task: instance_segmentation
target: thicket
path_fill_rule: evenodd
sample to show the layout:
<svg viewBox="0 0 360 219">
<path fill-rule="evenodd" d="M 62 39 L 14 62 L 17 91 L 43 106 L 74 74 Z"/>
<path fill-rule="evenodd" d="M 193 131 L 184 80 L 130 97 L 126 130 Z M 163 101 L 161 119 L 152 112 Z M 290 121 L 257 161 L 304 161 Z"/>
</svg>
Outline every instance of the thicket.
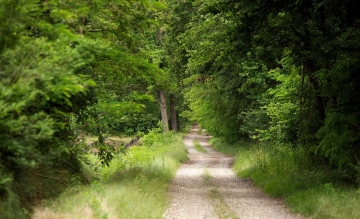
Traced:
<svg viewBox="0 0 360 219">
<path fill-rule="evenodd" d="M 83 174 L 92 181 L 89 185 L 84 185 L 76 184 L 67 190 L 56 199 L 42 202 L 42 204 L 36 208 L 33 218 L 49 219 L 60 218 L 144 218 L 162 218 L 168 203 L 167 189 L 179 165 L 183 162 L 187 160 L 186 149 L 182 141 L 182 137 L 169 132 L 163 134 L 161 128 L 157 128 L 150 131 L 150 133 L 144 136 L 141 146 L 135 146 L 126 151 L 126 154 L 120 153 L 115 155 L 108 166 L 101 165 L 99 158 L 92 154 L 87 155 L 87 162 L 83 163 Z"/>
<path fill-rule="evenodd" d="M 168 23 L 169 46 L 172 50 L 169 55 L 173 68 L 178 68 L 183 79 L 183 94 L 192 111 L 183 113 L 189 115 L 212 134 L 228 142 L 236 142 L 242 139 L 250 139 L 261 142 L 263 146 L 280 148 L 300 159 L 306 159 L 309 165 L 336 171 L 343 184 L 359 186 L 360 139 L 359 130 L 360 110 L 359 106 L 360 70 L 360 18 L 355 9 L 360 6 L 356 0 L 340 1 L 315 0 L 279 1 L 222 0 L 218 1 L 188 1 L 168 1 L 169 18 Z"/>
<path fill-rule="evenodd" d="M 282 148 L 288 153 L 305 157 L 309 165 L 336 171 L 342 184 L 359 185 L 360 139 L 359 133 L 360 79 L 360 15 L 356 10 L 359 6 L 357 0 L 297 0 L 293 1 L 211 0 L 166 0 L 162 1 L 142 0 L 61 1 L 49 0 L 0 0 L 0 197 L 4 203 L 13 203 L 8 206 L 36 204 L 42 199 L 56 195 L 76 179 L 86 182 L 86 178 L 79 175 L 86 146 L 82 139 L 87 135 L 97 136 L 97 151 L 104 164 L 110 164 L 116 148 L 106 145 L 105 134 L 133 135 L 146 133 L 155 127 L 161 117 L 164 130 L 168 130 L 167 112 L 171 113 L 171 128 L 175 130 L 186 122 L 189 118 L 200 123 L 208 132 L 229 142 L 250 139 L 264 143 L 264 147 Z M 52 192 L 45 192 L 47 187 L 52 187 Z"/>
<path fill-rule="evenodd" d="M 93 1 L 81 0 L 77 1 L 33 0 L 0 0 L 0 7 L 0 206 L 6 208 L 24 209 L 24 214 L 43 199 L 57 196 L 76 181 L 87 183 L 88 179 L 81 172 L 82 164 L 89 150 L 96 152 L 102 164 L 108 165 L 119 147 L 107 144 L 104 136 L 113 134 L 130 136 L 147 134 L 161 119 L 155 86 L 164 84 L 166 80 L 166 72 L 159 67 L 159 56 L 154 56 L 154 61 L 150 60 L 154 53 L 159 52 L 151 42 L 156 38 L 160 23 L 157 15 L 164 5 L 156 1 L 141 0 Z M 88 135 L 96 136 L 97 140 L 90 149 L 84 140 Z M 0 213 L 1 217 L 10 217 Z"/>
</svg>

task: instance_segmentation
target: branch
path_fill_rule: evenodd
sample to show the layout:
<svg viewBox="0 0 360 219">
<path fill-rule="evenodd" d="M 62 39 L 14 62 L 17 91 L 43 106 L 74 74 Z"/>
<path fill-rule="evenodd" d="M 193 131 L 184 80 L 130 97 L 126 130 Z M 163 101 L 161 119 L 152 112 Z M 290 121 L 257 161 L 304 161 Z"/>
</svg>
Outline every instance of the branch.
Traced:
<svg viewBox="0 0 360 219">
<path fill-rule="evenodd" d="M 360 126 L 353 122 L 351 122 L 349 123 L 356 127 L 360 129 Z"/>
<path fill-rule="evenodd" d="M 50 166 L 51 167 L 47 167 L 36 172 L 35 175 L 41 172 L 50 168 L 52 167 Z M 62 162 L 63 161 L 60 161 L 55 164 L 56 165 Z"/>
<path fill-rule="evenodd" d="M 65 163 L 66 163 L 71 166 L 74 167 L 74 165 L 67 161 L 63 159 L 60 160 L 63 161 Z"/>
<path fill-rule="evenodd" d="M 41 177 L 51 179 L 56 181 L 62 184 L 66 187 L 68 187 L 68 185 L 62 181 L 58 179 L 48 176 L 47 176 L 40 174 L 36 173 L 35 175 Z"/>
</svg>

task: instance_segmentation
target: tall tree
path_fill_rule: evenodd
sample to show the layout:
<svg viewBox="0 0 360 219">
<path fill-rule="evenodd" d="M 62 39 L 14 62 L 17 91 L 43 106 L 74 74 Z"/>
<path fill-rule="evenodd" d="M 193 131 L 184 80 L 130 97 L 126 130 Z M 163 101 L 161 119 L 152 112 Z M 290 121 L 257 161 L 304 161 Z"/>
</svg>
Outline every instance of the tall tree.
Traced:
<svg viewBox="0 0 360 219">
<path fill-rule="evenodd" d="M 155 22 L 147 14 L 162 7 L 160 3 L 146 0 L 92 1 L 83 0 L 77 1 L 66 0 L 62 1 L 45 0 L 41 1 L 5 1 L 0 4 L 0 43 L 0 179 L 0 195 L 4 195 L 14 180 L 18 183 L 22 180 L 41 176 L 41 174 L 33 174 L 35 169 L 45 166 L 49 169 L 69 171 L 69 174 L 80 171 L 80 159 L 83 152 L 82 148 L 77 146 L 79 134 L 87 131 L 99 134 L 99 142 L 103 139 L 102 134 L 120 123 L 132 112 L 143 113 L 146 104 L 151 105 L 154 99 L 147 94 L 147 88 L 159 79 L 159 67 L 148 62 L 149 53 L 144 52 L 145 42 L 143 33 Z M 42 188 L 29 191 L 20 187 L 17 192 L 27 191 L 29 196 Z"/>
<path fill-rule="evenodd" d="M 358 162 L 360 137 L 357 133 L 359 118 L 358 98 L 359 46 L 359 15 L 353 10 L 359 5 L 355 0 L 343 1 L 312 0 L 286 1 L 234 1 L 230 0 L 210 1 L 196 0 L 198 1 L 168 1 L 172 9 L 172 18 L 169 24 L 170 35 L 175 43 L 169 44 L 170 54 L 176 61 L 181 60 L 181 72 L 192 87 L 186 88 L 185 96 L 194 112 L 194 117 L 215 135 L 234 141 L 243 137 L 262 138 L 277 143 L 288 142 L 305 147 L 312 157 L 322 161 L 335 168 L 343 168 L 354 174 Z"/>
</svg>

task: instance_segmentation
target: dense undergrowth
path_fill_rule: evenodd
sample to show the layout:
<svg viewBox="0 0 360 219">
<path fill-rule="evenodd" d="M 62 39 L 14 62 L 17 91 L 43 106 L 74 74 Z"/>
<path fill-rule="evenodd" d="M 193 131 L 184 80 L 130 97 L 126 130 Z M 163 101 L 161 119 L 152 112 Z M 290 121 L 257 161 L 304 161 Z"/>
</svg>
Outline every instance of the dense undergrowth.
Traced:
<svg viewBox="0 0 360 219">
<path fill-rule="evenodd" d="M 332 170 L 327 167 L 314 165 L 305 155 L 301 148 L 295 149 L 288 145 L 273 145 L 269 143 L 240 142 L 236 144 L 227 144 L 218 139 L 213 139 L 212 143 L 215 148 L 220 151 L 231 154 L 236 155 L 236 159 L 233 169 L 239 177 L 250 178 L 253 180 L 255 185 L 261 188 L 272 197 L 279 198 L 283 198 L 285 203 L 291 208 L 293 212 L 298 213 L 315 218 L 350 218 L 360 218 L 360 189 L 353 186 L 347 183 L 346 173 Z"/>
<path fill-rule="evenodd" d="M 153 130 L 142 139 L 142 146 L 131 147 L 125 154 L 121 153 L 115 155 L 108 166 L 103 166 L 97 156 L 93 154 L 88 154 L 82 163 L 81 178 L 85 178 L 90 184 L 83 184 L 79 176 L 75 176 L 72 185 L 67 188 L 58 198 L 48 199 L 42 202 L 36 207 L 32 217 L 37 219 L 76 218 L 161 218 L 166 208 L 167 202 L 166 191 L 171 180 L 179 164 L 187 159 L 186 150 L 182 142 L 182 136 L 171 133 L 160 133 L 159 130 Z M 21 213 L 21 208 L 20 204 L 16 205 L 17 201 L 16 196 L 12 203 L 8 202 L 8 204 L 1 207 L 3 218 L 29 218 L 29 212 L 25 212 Z"/>
</svg>

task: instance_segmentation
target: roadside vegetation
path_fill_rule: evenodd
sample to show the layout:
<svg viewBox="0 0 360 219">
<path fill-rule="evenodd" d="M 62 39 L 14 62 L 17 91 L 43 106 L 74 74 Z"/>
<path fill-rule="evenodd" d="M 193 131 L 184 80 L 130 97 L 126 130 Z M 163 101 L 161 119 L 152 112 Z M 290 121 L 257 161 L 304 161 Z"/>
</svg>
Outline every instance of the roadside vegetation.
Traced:
<svg viewBox="0 0 360 219">
<path fill-rule="evenodd" d="M 183 72 L 184 84 L 183 94 L 191 110 L 181 113 L 188 115 L 210 134 L 226 143 L 222 148 L 229 153 L 238 154 L 234 169 L 239 176 L 252 178 L 255 184 L 274 197 L 281 198 L 295 211 L 318 218 L 359 218 L 360 156 L 360 24 L 360 14 L 352 9 L 358 6 L 358 0 L 343 1 L 339 0 L 255 1 L 210 0 L 206 1 L 179 1 L 171 0 L 169 4 L 169 44 L 172 49 L 170 55 L 174 61 L 169 67 L 174 72 Z"/>
<path fill-rule="evenodd" d="M 168 203 L 166 192 L 170 182 L 175 173 L 179 164 L 187 159 L 186 150 L 179 135 L 175 135 L 171 133 L 166 133 L 162 134 L 160 129 L 152 131 L 142 139 L 142 145 L 132 147 L 123 154 L 117 154 L 111 161 L 108 166 L 101 166 L 99 159 L 95 156 L 91 154 L 87 155 L 87 161 L 83 163 L 83 174 L 91 180 L 90 185 L 74 185 L 66 190 L 59 198 L 52 200 L 44 201 L 40 207 L 36 208 L 33 219 L 80 218 L 155 218 L 153 219 L 161 218 L 165 210 Z"/>
<path fill-rule="evenodd" d="M 301 213 L 302 215 L 320 219 L 333 218 L 360 218 L 360 210 L 359 206 L 360 200 L 360 189 L 346 183 L 348 179 L 346 173 L 342 173 L 324 166 L 318 166 L 313 164 L 305 155 L 301 148 L 294 148 L 284 145 L 274 145 L 263 143 L 242 141 L 236 144 L 225 143 L 218 139 L 212 139 L 212 145 L 218 150 L 225 153 L 236 155 L 233 169 L 239 177 L 252 179 L 255 185 L 274 198 L 283 198 L 286 205 L 288 205 L 294 213 Z"/>
<path fill-rule="evenodd" d="M 262 179 L 259 184 L 276 197 L 288 197 L 289 204 L 293 203 L 288 191 L 317 189 L 337 192 L 333 199 L 341 203 L 343 191 L 338 188 L 360 188 L 360 17 L 358 0 L 297 0 L 293 1 L 177 0 L 76 0 L 1 0 L 0 9 L 0 206 L 1 218 L 24 218 L 31 214 L 32 208 L 44 200 L 57 197 L 73 185 L 93 183 L 89 175 L 84 174 L 84 164 L 96 159 L 88 156 L 89 150 L 95 152 L 97 160 L 96 172 L 103 171 L 124 151 L 119 138 L 111 139 L 106 136 L 136 137 L 148 134 L 161 121 L 162 132 L 177 131 L 191 121 L 197 121 L 208 133 L 229 143 L 254 141 L 259 142 L 243 152 L 257 155 L 255 160 L 243 160 L 252 168 L 239 171 L 241 175 Z M 267 180 L 263 179 L 262 168 L 270 171 Z M 279 189 L 278 179 L 290 180 Z M 293 178 L 283 171 L 298 172 Z M 103 187 L 105 175 L 98 180 Z M 310 201 L 303 206 L 312 206 Z"/>
<path fill-rule="evenodd" d="M 120 0 L 116 1 L 98 0 L 94 1 L 80 0 L 76 1 L 70 0 L 59 1 L 53 0 L 2 0 L 0 4 L 0 218 L 28 218 L 32 213 L 33 207 L 41 204 L 43 200 L 52 200 L 77 185 L 95 185 L 94 176 L 99 183 L 96 187 L 103 188 L 105 176 L 101 175 L 114 159 L 118 160 L 125 153 L 124 146 L 129 140 L 149 133 L 161 120 L 164 133 L 171 129 L 175 132 L 186 125 L 187 118 L 177 117 L 182 109 L 186 108 L 177 90 L 178 77 L 171 77 L 171 84 L 166 69 L 162 68 L 165 54 L 162 40 L 158 33 L 163 32 L 162 13 L 165 7 L 165 3 L 149 0 Z M 164 169 L 167 164 L 167 156 L 162 156 Z M 167 117 L 168 110 L 172 116 Z M 128 154 L 139 154 L 141 151 Z"/>
</svg>

